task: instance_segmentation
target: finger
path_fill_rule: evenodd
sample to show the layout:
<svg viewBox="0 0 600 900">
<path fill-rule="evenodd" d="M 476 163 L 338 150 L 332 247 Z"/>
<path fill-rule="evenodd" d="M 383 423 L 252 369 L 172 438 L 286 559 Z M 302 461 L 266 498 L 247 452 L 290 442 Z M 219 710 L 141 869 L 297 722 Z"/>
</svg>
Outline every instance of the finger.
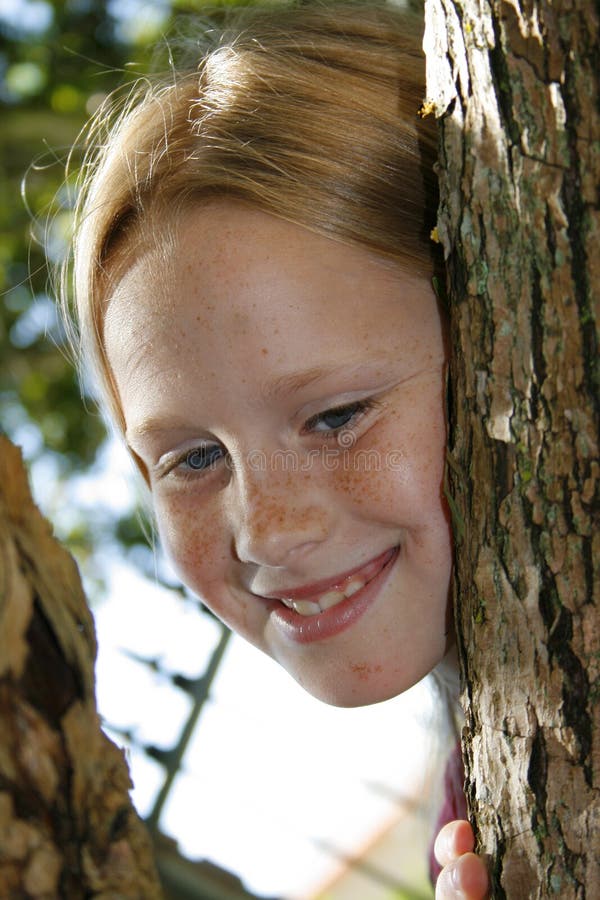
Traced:
<svg viewBox="0 0 600 900">
<path fill-rule="evenodd" d="M 434 853 L 439 865 L 444 866 L 466 853 L 471 852 L 474 848 L 474 836 L 470 823 L 465 820 L 456 820 L 445 825 L 440 831 L 434 843 Z"/>
<path fill-rule="evenodd" d="M 483 861 L 473 853 L 467 853 L 445 866 L 441 873 L 436 884 L 435 896 L 436 900 L 484 900 L 488 897 L 489 885 L 489 878 Z"/>
</svg>

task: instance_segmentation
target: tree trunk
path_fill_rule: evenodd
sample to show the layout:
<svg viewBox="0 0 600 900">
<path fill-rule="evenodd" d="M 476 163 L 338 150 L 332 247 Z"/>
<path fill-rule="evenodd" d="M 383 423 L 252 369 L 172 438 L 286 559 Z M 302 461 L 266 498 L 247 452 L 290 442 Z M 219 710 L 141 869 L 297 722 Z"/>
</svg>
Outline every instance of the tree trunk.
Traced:
<svg viewBox="0 0 600 900">
<path fill-rule="evenodd" d="M 463 745 L 467 771 L 467 795 L 481 853 L 489 856 L 494 898 L 600 898 L 600 724 L 598 712 L 600 657 L 598 578 L 598 303 L 594 291 L 600 275 L 600 11 L 591 0 L 426 0 L 427 101 L 423 111 L 439 116 L 441 135 L 439 235 L 447 261 L 451 316 L 448 483 L 456 542 L 455 601 L 466 725 Z"/>
<path fill-rule="evenodd" d="M 93 668 L 96 650 L 94 628 L 74 561 L 52 536 L 50 528 L 32 502 L 18 450 L 0 436 L 0 897 L 10 900 L 34 900 L 134 898 L 149 900 L 162 896 L 153 863 L 151 843 L 129 800 L 130 778 L 123 755 L 103 734 L 95 705 Z"/>
</svg>

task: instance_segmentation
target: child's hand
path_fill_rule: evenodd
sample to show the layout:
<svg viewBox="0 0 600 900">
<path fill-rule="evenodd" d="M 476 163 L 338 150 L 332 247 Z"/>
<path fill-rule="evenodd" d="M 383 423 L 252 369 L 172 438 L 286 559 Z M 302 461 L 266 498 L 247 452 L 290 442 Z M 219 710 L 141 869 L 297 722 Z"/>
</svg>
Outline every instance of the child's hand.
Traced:
<svg viewBox="0 0 600 900">
<path fill-rule="evenodd" d="M 472 852 L 474 848 L 474 837 L 472 829 L 468 821 L 458 820 L 449 823 L 442 828 L 435 841 L 434 852 L 438 863 L 443 867 L 436 884 L 435 896 L 436 900 L 484 900 L 488 895 L 489 881 L 486 869 L 482 860 Z"/>
</svg>

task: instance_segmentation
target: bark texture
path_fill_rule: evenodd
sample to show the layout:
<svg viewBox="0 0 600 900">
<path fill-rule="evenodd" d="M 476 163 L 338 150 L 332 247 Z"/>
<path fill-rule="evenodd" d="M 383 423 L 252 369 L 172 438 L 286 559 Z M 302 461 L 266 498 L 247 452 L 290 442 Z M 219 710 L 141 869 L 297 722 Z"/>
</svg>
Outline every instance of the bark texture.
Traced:
<svg viewBox="0 0 600 900">
<path fill-rule="evenodd" d="M 94 686 L 95 632 L 74 561 L 52 536 L 50 526 L 33 504 L 18 449 L 0 436 L 0 896 L 5 900 L 58 900 L 134 898 L 153 900 L 162 896 L 155 871 L 150 840 L 129 799 L 130 778 L 124 756 L 102 732 L 96 708 Z"/>
<path fill-rule="evenodd" d="M 447 258 L 453 353 L 450 380 L 449 492 L 456 538 L 455 600 L 467 727 L 463 746 L 467 765 L 467 794 L 482 853 L 489 855 L 494 898 L 600 898 L 600 727 L 598 705 L 600 689 L 598 481 L 598 288 L 600 273 L 600 35 L 598 3 L 587 0 L 426 0 L 426 50 L 428 58 L 428 101 L 423 109 L 440 118 L 441 138 L 439 235 Z"/>
</svg>

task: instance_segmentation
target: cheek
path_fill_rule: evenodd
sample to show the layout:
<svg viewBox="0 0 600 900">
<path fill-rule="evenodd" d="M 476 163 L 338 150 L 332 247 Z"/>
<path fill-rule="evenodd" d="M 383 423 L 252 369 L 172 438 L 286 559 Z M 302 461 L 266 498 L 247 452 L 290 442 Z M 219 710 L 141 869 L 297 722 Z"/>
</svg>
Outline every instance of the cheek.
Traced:
<svg viewBox="0 0 600 900">
<path fill-rule="evenodd" d="M 253 636 L 252 621 L 245 597 L 235 596 L 228 587 L 231 561 L 230 548 L 230 537 L 223 525 L 218 508 L 203 508 L 201 515 L 193 502 L 162 503 L 154 504 L 161 543 L 175 571 L 183 584 L 212 611 L 214 615 L 235 631 L 252 640 Z"/>
<path fill-rule="evenodd" d="M 155 512 L 160 539 L 166 553 L 180 578 L 194 593 L 208 596 L 210 587 L 221 572 L 221 581 L 224 566 L 227 559 L 224 533 L 215 510 L 204 510 L 200 514 L 195 503 L 182 500 L 163 500 L 155 503 Z"/>
<path fill-rule="evenodd" d="M 420 410 L 418 416 L 395 412 L 384 418 L 371 429 L 346 456 L 347 464 L 342 466 L 337 474 L 336 488 L 350 497 L 354 503 L 365 509 L 378 509 L 392 515 L 409 506 L 429 513 L 441 511 L 446 516 L 442 487 L 445 453 L 446 429 L 440 404 L 433 401 L 424 404 L 415 397 L 415 407 Z"/>
</svg>

